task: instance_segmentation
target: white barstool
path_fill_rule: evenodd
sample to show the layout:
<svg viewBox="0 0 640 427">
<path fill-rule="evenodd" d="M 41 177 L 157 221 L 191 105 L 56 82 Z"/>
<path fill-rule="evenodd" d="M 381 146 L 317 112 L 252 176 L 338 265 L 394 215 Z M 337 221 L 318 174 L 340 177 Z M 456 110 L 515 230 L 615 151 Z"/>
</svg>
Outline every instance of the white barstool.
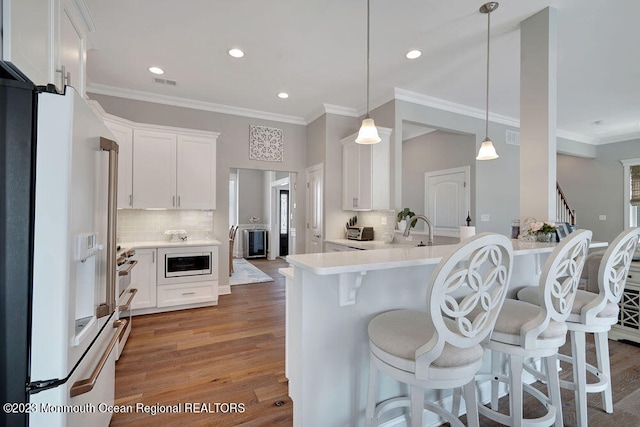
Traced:
<svg viewBox="0 0 640 427">
<path fill-rule="evenodd" d="M 559 355 L 560 360 L 573 365 L 573 381 L 560 381 L 560 386 L 575 391 L 576 417 L 579 426 L 587 427 L 588 423 L 587 410 L 587 393 L 601 392 L 604 409 L 607 413 L 613 413 L 613 407 L 608 342 L 608 332 L 618 320 L 619 308 L 618 304 L 622 297 L 629 269 L 640 235 L 640 228 L 630 228 L 619 234 L 604 253 L 600 252 L 594 255 L 594 261 L 599 262 L 597 273 L 597 288 L 593 289 L 588 285 L 596 278 L 587 276 L 587 290 L 578 290 L 571 312 L 566 323 L 571 335 L 571 356 Z M 594 333 L 598 368 L 586 363 L 586 333 Z M 518 292 L 518 299 L 539 305 L 539 295 L 532 288 L 525 288 Z M 587 371 L 597 376 L 597 382 L 587 384 Z"/>
<path fill-rule="evenodd" d="M 557 351 L 565 343 L 567 328 L 565 321 L 569 315 L 575 298 L 580 277 L 591 240 L 592 232 L 587 230 L 577 230 L 559 244 L 548 257 L 544 265 L 538 286 L 534 288 L 543 304 L 537 305 L 512 299 L 506 299 L 487 347 L 492 351 L 492 384 L 491 407 L 479 406 L 480 413 L 493 420 L 505 425 L 518 426 L 536 426 L 563 425 L 559 381 L 557 369 Z M 533 358 L 541 358 L 548 373 L 548 396 L 527 384 L 523 384 L 522 378 L 524 359 Z M 527 392 L 544 404 L 548 410 L 544 416 L 534 419 L 523 419 L 523 391 Z M 500 382 L 509 382 L 509 415 L 498 412 L 498 386 Z M 509 376 L 502 375 L 500 353 L 509 356 Z"/>
<path fill-rule="evenodd" d="M 387 409 L 403 406 L 411 406 L 411 427 L 423 427 L 423 412 L 425 408 L 442 416 L 453 425 L 463 425 L 456 416 L 437 405 L 424 399 L 424 389 L 453 389 L 463 386 L 469 425 L 479 426 L 474 379 L 482 364 L 484 349 L 480 343 L 489 336 L 505 297 L 510 280 L 513 255 L 513 244 L 505 236 L 489 233 L 482 233 L 456 246 L 454 250 L 442 259 L 430 277 L 426 292 L 427 312 L 411 310 L 396 310 L 383 313 L 370 320 L 368 327 L 370 346 L 370 371 L 366 415 L 366 426 L 377 425 L 380 415 Z M 406 397 L 390 399 L 375 406 L 379 371 L 410 386 L 410 400 Z"/>
</svg>

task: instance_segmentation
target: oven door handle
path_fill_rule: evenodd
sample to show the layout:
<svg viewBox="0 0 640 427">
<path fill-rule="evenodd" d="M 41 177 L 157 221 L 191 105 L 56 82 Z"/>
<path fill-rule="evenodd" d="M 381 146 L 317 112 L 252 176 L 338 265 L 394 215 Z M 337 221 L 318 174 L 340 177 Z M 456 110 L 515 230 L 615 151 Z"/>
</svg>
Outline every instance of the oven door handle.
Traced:
<svg viewBox="0 0 640 427">
<path fill-rule="evenodd" d="M 130 296 L 125 304 L 119 306 L 118 309 L 120 312 L 129 310 L 131 304 L 138 290 L 137 288 L 133 288 L 128 292 L 130 292 Z"/>
<path fill-rule="evenodd" d="M 135 266 L 138 262 L 138 260 L 134 260 L 130 262 L 128 267 L 119 271 L 118 274 L 120 276 L 127 276 L 130 272 Z"/>
</svg>

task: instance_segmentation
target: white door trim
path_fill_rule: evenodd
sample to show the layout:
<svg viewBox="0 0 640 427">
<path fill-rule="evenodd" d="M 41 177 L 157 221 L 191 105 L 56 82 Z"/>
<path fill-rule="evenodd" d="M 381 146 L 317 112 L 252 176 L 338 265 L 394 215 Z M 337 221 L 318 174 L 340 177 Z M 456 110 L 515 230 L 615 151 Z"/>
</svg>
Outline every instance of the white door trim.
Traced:
<svg viewBox="0 0 640 427">
<path fill-rule="evenodd" d="M 324 212 L 323 203 L 324 196 L 323 191 L 324 177 L 323 173 L 324 167 L 323 163 L 319 163 L 305 169 L 306 210 L 305 215 L 305 253 L 310 253 L 311 247 L 312 237 L 315 238 L 312 234 L 320 234 L 320 246 L 322 249 L 323 235 L 323 226 L 324 222 L 323 215 Z M 315 202 L 319 203 L 316 207 L 318 229 L 313 233 L 310 225 L 312 221 L 312 203 L 311 192 L 309 188 L 309 179 L 310 173 L 319 172 L 319 180 L 321 184 L 321 195 Z"/>
</svg>

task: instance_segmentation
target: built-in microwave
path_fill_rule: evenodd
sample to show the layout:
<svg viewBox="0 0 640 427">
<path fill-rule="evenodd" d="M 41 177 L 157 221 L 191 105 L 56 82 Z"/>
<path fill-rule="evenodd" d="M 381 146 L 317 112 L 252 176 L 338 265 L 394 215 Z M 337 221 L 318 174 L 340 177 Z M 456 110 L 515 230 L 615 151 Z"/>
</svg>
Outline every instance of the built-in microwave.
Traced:
<svg viewBox="0 0 640 427">
<path fill-rule="evenodd" d="M 216 280 L 217 272 L 214 271 L 213 255 L 215 251 L 212 247 L 168 247 L 158 249 L 159 260 L 158 267 L 158 285 L 194 282 Z"/>
</svg>

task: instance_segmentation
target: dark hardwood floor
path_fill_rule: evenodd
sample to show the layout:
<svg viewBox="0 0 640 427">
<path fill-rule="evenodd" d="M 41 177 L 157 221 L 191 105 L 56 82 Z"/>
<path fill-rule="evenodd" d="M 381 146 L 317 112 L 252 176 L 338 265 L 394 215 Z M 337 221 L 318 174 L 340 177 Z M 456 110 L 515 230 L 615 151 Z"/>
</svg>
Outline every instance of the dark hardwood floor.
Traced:
<svg viewBox="0 0 640 427">
<path fill-rule="evenodd" d="M 134 317 L 134 326 L 126 347 L 116 366 L 116 405 L 133 405 L 134 413 L 113 414 L 111 426 L 292 426 L 292 403 L 287 394 L 288 386 L 284 373 L 285 299 L 284 279 L 276 270 L 287 265 L 284 261 L 250 260 L 253 264 L 274 278 L 273 282 L 233 286 L 231 295 L 221 295 L 218 306 L 213 307 Z M 609 425 L 640 426 L 640 347 L 622 342 L 610 341 L 613 384 L 614 414 L 603 413 L 599 395 L 589 395 L 589 423 L 594 427 Z M 574 392 L 562 390 L 565 426 L 575 426 Z M 137 403 L 149 405 L 148 411 L 178 405 L 181 412 L 152 414 L 134 411 Z M 525 416 L 539 417 L 544 409 L 533 398 L 525 400 Z M 595 351 L 592 340 L 588 340 L 588 358 L 593 364 Z M 481 425 L 487 427 L 497 425 L 486 419 L 481 419 Z M 570 376 L 570 366 L 563 366 L 562 377 Z M 502 407 L 508 406 L 508 400 L 504 397 L 500 402 Z M 202 412 L 203 405 L 212 412 Z M 568 342 L 562 351 L 569 351 Z M 197 413 L 195 404 L 202 405 Z M 187 404 L 192 404 L 190 413 Z"/>
</svg>

